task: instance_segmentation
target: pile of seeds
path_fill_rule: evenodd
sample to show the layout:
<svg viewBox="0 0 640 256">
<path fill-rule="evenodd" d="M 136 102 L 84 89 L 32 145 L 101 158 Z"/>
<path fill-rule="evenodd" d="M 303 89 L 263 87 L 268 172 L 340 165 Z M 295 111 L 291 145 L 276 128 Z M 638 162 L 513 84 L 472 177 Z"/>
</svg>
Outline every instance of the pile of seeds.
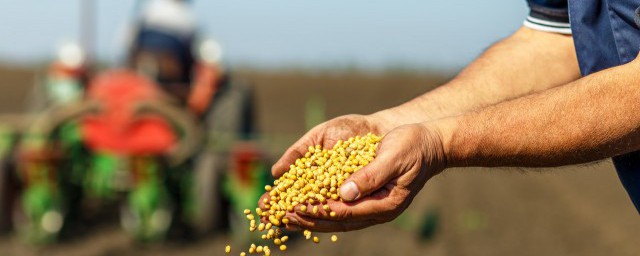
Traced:
<svg viewBox="0 0 640 256">
<path fill-rule="evenodd" d="M 285 216 L 287 212 L 293 213 L 294 209 L 315 215 L 320 214 L 327 214 L 331 217 L 335 217 L 336 213 L 331 210 L 328 204 L 328 200 L 340 200 L 339 188 L 350 175 L 367 165 L 375 158 L 377 147 L 382 138 L 370 133 L 364 136 L 356 136 L 344 141 L 339 140 L 331 150 L 323 149 L 320 145 L 310 146 L 304 157 L 298 159 L 292 164 L 287 172 L 274 182 L 273 186 L 266 185 L 265 189 L 270 195 L 263 199 L 264 208 L 255 208 L 257 218 L 262 218 L 266 222 L 257 224 L 255 215 L 248 208 L 244 211 L 252 232 L 257 230 L 262 233 L 262 240 L 272 240 L 274 245 L 284 252 L 287 248 L 288 236 L 282 236 L 281 228 L 290 222 Z M 256 253 L 271 256 L 271 249 L 268 245 L 258 246 L 252 244 L 248 251 L 249 255 Z M 303 234 L 305 238 L 316 243 L 321 242 L 317 236 L 313 236 L 311 231 L 305 230 Z M 231 253 L 231 246 L 226 246 L 225 253 Z M 337 236 L 332 234 L 331 241 L 337 242 Z M 241 256 L 248 255 L 244 252 L 240 252 Z"/>
</svg>

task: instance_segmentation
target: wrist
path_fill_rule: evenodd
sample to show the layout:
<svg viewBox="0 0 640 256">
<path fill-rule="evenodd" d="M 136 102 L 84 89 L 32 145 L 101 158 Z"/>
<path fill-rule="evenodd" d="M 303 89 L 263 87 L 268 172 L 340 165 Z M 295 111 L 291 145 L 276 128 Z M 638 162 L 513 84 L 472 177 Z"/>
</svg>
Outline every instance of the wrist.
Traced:
<svg viewBox="0 0 640 256">
<path fill-rule="evenodd" d="M 386 109 L 369 115 L 368 117 L 374 120 L 378 124 L 381 129 L 382 135 L 383 135 L 396 128 L 405 124 L 409 124 L 404 122 L 400 112 L 394 108 L 389 108 L 391 109 Z"/>
<path fill-rule="evenodd" d="M 458 148 L 454 145 L 455 137 L 456 136 L 460 121 L 460 117 L 451 117 L 447 118 L 440 119 L 436 121 L 426 122 L 425 125 L 435 133 L 439 137 L 441 145 L 444 162 L 444 168 L 457 167 L 463 166 L 463 162 L 458 156 Z"/>
<path fill-rule="evenodd" d="M 450 116 L 450 112 L 446 111 L 444 105 L 438 103 L 437 99 L 432 95 L 437 92 L 442 95 L 441 91 L 447 90 L 444 88 L 438 88 L 433 92 L 419 97 L 399 106 L 387 109 L 371 114 L 370 116 L 383 121 L 386 126 L 387 132 L 402 125 L 427 122 L 436 120 Z"/>
</svg>

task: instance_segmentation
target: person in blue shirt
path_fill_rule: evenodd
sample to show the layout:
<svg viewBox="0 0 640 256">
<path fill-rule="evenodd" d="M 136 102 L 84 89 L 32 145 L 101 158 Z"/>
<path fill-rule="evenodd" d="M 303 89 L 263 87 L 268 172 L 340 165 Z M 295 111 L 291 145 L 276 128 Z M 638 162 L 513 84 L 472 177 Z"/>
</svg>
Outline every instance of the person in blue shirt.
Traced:
<svg viewBox="0 0 640 256">
<path fill-rule="evenodd" d="M 640 31 L 636 21 L 640 21 L 635 11 L 640 5 L 640 0 L 529 0 L 530 15 L 514 34 L 492 46 L 451 81 L 404 104 L 368 115 L 349 115 L 336 118 L 315 127 L 290 147 L 272 168 L 274 177 L 283 174 L 294 160 L 304 155 L 308 146 L 318 144 L 331 147 L 337 140 L 373 132 L 384 135 L 375 160 L 349 178 L 339 189 L 342 200 L 328 203 L 337 216 L 313 215 L 298 210 L 288 214 L 290 228 L 301 228 L 328 232 L 354 230 L 393 220 L 403 212 L 429 179 L 451 167 L 481 166 L 486 167 L 548 167 L 585 163 L 612 157 L 620 178 L 636 208 L 640 211 L 640 152 L 640 106 L 640 61 L 637 57 L 640 47 Z"/>
</svg>

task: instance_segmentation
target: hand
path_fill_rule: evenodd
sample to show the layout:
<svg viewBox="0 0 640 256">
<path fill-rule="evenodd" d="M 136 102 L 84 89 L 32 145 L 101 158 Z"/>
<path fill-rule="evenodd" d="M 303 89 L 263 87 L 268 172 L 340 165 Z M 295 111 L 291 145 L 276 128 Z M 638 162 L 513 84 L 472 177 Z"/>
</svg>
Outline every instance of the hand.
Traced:
<svg viewBox="0 0 640 256">
<path fill-rule="evenodd" d="M 425 124 L 412 124 L 399 127 L 386 134 L 379 146 L 377 158 L 368 165 L 352 175 L 340 188 L 341 196 L 344 202 L 336 201 L 329 201 L 328 205 L 337 215 L 331 218 L 327 212 L 321 211 L 316 215 L 306 212 L 301 212 L 298 207 L 295 213 L 287 213 L 291 224 L 288 228 L 297 227 L 322 232 L 330 232 L 355 230 L 391 221 L 401 214 L 410 204 L 413 199 L 422 188 L 428 179 L 441 172 L 445 167 L 445 154 L 441 133 Z M 345 125 L 340 122 L 330 122 L 312 133 L 317 142 L 326 143 L 330 140 L 341 139 L 351 136 L 350 129 L 359 130 L 360 126 L 331 127 L 335 125 Z M 326 134 L 321 132 L 342 131 L 344 133 Z M 350 132 L 344 132 L 346 128 Z"/>
</svg>

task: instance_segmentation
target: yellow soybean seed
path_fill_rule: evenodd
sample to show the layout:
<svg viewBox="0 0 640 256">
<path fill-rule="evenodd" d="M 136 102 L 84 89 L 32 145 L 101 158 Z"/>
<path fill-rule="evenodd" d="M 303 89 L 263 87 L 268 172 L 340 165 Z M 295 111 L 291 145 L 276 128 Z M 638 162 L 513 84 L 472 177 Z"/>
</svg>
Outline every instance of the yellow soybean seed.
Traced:
<svg viewBox="0 0 640 256">
<path fill-rule="evenodd" d="M 319 244 L 319 238 L 316 236 L 313 237 L 313 242 L 317 244 L 318 242 Z"/>
<path fill-rule="evenodd" d="M 288 241 L 288 236 L 284 236 L 280 238 L 281 242 L 284 243 Z"/>
<path fill-rule="evenodd" d="M 334 242 L 335 242 L 339 239 L 338 238 L 336 235 L 332 235 L 331 237 L 331 241 Z"/>
<path fill-rule="evenodd" d="M 249 209 L 245 209 L 244 212 L 245 215 L 251 214 L 251 211 Z"/>
<path fill-rule="evenodd" d="M 245 252 L 241 252 L 240 255 L 241 256 L 246 256 L 246 253 Z"/>
<path fill-rule="evenodd" d="M 282 251 L 286 251 L 287 247 L 286 245 L 280 245 L 279 249 Z"/>
<path fill-rule="evenodd" d="M 228 244 L 225 248 L 225 253 L 229 254 L 231 251 L 231 246 L 229 245 Z"/>
<path fill-rule="evenodd" d="M 269 216 L 269 220 L 272 225 L 276 226 L 280 226 L 280 222 L 274 215 L 270 215 L 272 216 Z"/>
</svg>

